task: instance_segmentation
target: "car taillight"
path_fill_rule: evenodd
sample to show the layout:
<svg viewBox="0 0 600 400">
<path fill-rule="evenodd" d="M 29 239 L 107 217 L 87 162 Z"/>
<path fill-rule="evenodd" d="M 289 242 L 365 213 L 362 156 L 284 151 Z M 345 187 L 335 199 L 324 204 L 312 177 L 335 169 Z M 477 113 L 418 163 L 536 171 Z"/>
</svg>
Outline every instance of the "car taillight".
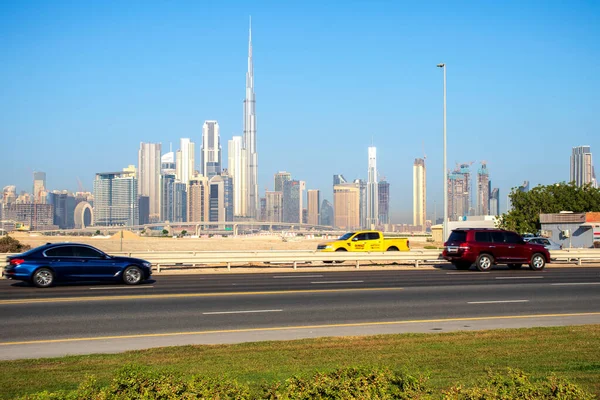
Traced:
<svg viewBox="0 0 600 400">
<path fill-rule="evenodd" d="M 470 248 L 467 243 L 464 243 L 459 245 L 459 249 L 464 250 L 469 250 Z"/>
<path fill-rule="evenodd" d="M 23 259 L 11 259 L 9 263 L 10 265 L 15 266 L 19 265 L 25 262 L 25 260 Z"/>
</svg>

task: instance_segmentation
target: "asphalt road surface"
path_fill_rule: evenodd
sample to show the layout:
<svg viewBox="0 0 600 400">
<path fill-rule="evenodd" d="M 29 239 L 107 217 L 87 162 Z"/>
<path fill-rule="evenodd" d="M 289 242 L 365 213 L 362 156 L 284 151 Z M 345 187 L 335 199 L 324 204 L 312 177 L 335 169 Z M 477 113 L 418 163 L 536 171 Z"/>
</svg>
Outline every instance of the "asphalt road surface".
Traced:
<svg viewBox="0 0 600 400">
<path fill-rule="evenodd" d="M 558 267 L 536 272 L 525 269 L 514 271 L 500 267 L 490 272 L 459 271 L 449 268 L 416 270 L 308 272 L 237 274 L 155 275 L 151 281 L 134 287 L 117 284 L 93 283 L 61 285 L 47 289 L 38 289 L 16 281 L 0 280 L 0 359 L 31 358 L 119 351 L 173 345 L 231 343 L 265 340 L 284 340 L 310 337 L 484 329 L 600 323 L 600 267 Z"/>
</svg>

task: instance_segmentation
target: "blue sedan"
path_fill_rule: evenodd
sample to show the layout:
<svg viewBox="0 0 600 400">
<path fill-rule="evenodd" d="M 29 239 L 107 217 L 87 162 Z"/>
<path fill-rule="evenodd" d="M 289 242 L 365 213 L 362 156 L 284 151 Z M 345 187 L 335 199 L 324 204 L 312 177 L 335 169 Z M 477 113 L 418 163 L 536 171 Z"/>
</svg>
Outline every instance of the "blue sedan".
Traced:
<svg viewBox="0 0 600 400">
<path fill-rule="evenodd" d="M 89 245 L 73 243 L 49 243 L 20 254 L 7 257 L 8 265 L 3 269 L 5 278 L 29 282 L 38 287 L 43 288 L 49 287 L 60 281 L 116 281 L 131 285 L 138 284 L 151 277 L 151 263 L 145 260 L 127 257 L 111 256 Z"/>
</svg>

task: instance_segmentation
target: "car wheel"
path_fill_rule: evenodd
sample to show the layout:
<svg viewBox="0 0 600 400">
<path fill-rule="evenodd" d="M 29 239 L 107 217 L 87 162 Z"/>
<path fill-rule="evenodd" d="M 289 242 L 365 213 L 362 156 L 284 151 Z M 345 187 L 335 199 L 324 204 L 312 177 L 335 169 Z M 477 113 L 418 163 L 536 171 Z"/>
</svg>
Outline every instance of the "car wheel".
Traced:
<svg viewBox="0 0 600 400">
<path fill-rule="evenodd" d="M 452 264 L 457 268 L 455 269 L 462 270 L 466 270 L 470 269 L 471 265 L 472 264 L 468 263 L 458 262 L 460 263 L 456 263 Z"/>
<path fill-rule="evenodd" d="M 123 280 L 125 284 L 132 285 L 139 284 L 142 280 L 143 274 L 140 268 L 136 266 L 129 266 L 124 270 L 123 275 Z"/>
<path fill-rule="evenodd" d="M 492 268 L 494 261 L 492 256 L 488 254 L 481 254 L 477 259 L 475 264 L 478 270 L 483 272 L 488 271 Z"/>
<path fill-rule="evenodd" d="M 543 255 L 539 253 L 537 253 L 532 256 L 530 263 L 530 269 L 534 270 L 535 271 L 540 271 L 544 269 L 545 267 L 546 261 Z"/>
<path fill-rule="evenodd" d="M 512 263 L 507 266 L 511 269 L 520 269 L 522 266 L 522 264 L 518 264 Z"/>
<path fill-rule="evenodd" d="M 46 288 L 52 286 L 54 282 L 54 273 L 50 269 L 46 268 L 40 268 L 33 273 L 32 279 L 32 283 L 37 287 L 42 288 Z"/>
<path fill-rule="evenodd" d="M 393 246 L 389 248 L 388 247 L 387 251 L 399 251 L 399 249 L 397 247 Z"/>
<path fill-rule="evenodd" d="M 339 248 L 335 251 L 338 252 L 347 252 L 347 250 L 343 248 Z M 344 261 L 342 260 L 338 261 L 333 261 L 336 263 L 344 263 Z"/>
</svg>

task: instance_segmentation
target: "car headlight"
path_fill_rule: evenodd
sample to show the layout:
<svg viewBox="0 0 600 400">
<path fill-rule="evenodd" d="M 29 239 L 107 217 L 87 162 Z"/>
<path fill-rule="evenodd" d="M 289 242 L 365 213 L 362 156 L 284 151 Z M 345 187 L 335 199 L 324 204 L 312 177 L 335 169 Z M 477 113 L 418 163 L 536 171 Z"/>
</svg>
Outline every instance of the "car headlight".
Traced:
<svg viewBox="0 0 600 400">
<path fill-rule="evenodd" d="M 152 265 L 150 262 L 143 262 L 142 264 L 144 267 L 151 268 L 151 264 Z"/>
<path fill-rule="evenodd" d="M 329 245 L 325 246 L 325 249 L 333 249 L 333 246 L 332 245 Z"/>
</svg>

